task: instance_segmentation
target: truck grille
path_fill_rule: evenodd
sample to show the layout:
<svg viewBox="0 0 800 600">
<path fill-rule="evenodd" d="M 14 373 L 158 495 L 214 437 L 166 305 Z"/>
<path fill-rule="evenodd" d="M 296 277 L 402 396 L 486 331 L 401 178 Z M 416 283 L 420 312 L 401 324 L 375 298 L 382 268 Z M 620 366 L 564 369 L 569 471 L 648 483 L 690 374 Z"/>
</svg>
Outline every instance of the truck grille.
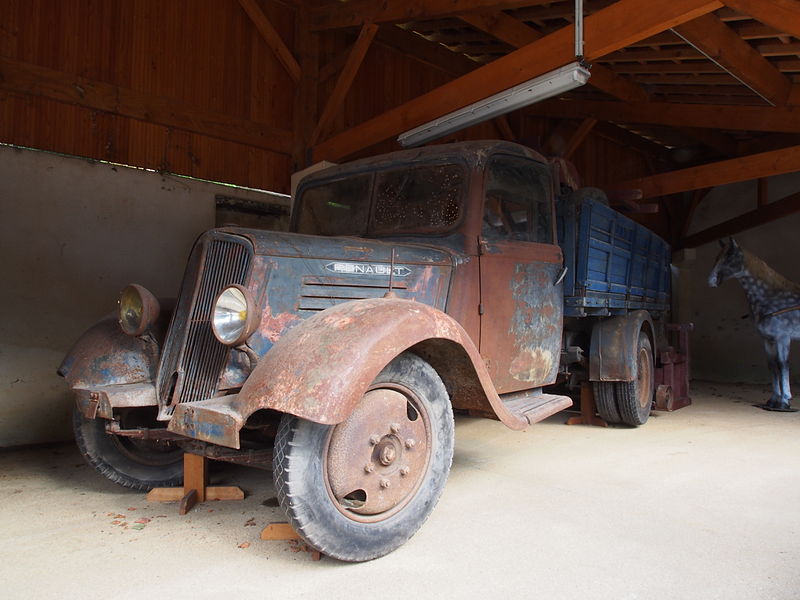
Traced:
<svg viewBox="0 0 800 600">
<path fill-rule="evenodd" d="M 195 248 L 188 264 L 175 314 L 170 325 L 162 355 L 158 378 L 159 404 L 161 408 L 159 418 L 169 419 L 177 403 L 198 401 L 211 398 L 216 391 L 219 378 L 230 349 L 218 341 L 214 335 L 211 326 L 211 319 L 214 300 L 221 290 L 231 284 L 245 285 L 252 257 L 252 248 L 248 242 L 240 238 L 222 233 L 214 232 L 204 236 Z"/>
<path fill-rule="evenodd" d="M 385 293 L 389 290 L 388 281 L 360 282 L 342 282 L 341 279 L 330 277 L 318 277 L 308 276 L 303 278 L 298 307 L 299 311 L 321 311 L 336 305 L 353 300 L 383 297 Z M 401 298 L 408 298 L 407 285 L 404 281 L 395 281 L 391 289 Z"/>
</svg>

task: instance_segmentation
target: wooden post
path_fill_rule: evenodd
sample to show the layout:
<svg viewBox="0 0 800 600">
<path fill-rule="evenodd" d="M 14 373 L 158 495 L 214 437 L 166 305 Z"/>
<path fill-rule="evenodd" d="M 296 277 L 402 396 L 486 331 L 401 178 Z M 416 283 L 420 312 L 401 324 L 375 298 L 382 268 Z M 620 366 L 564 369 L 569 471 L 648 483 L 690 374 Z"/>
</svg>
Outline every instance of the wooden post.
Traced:
<svg viewBox="0 0 800 600">
<path fill-rule="evenodd" d="M 244 500 L 244 492 L 238 486 L 207 486 L 208 480 L 207 457 L 188 453 L 184 453 L 184 484 L 182 488 L 155 488 L 146 495 L 147 502 L 180 502 L 179 514 L 186 515 L 196 503 L 215 500 Z"/>
<path fill-rule="evenodd" d="M 608 427 L 608 424 L 602 419 L 595 416 L 595 407 L 593 391 L 591 382 L 583 382 L 581 385 L 581 394 L 580 398 L 581 404 L 581 412 L 580 416 L 570 417 L 567 421 L 566 425 L 591 425 L 603 427 Z"/>
</svg>

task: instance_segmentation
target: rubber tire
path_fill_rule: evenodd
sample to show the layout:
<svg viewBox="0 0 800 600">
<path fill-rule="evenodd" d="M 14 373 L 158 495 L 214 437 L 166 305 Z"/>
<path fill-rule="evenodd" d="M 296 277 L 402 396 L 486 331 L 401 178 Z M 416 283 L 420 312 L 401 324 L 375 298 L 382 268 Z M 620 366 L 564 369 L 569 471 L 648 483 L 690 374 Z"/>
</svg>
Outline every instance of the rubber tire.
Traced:
<svg viewBox="0 0 800 600">
<path fill-rule="evenodd" d="M 615 424 L 623 422 L 617 406 L 615 390 L 615 382 L 593 381 L 593 386 L 595 405 L 600 416 L 603 420 L 610 424 Z"/>
<path fill-rule="evenodd" d="M 452 462 L 454 442 L 454 420 L 448 394 L 438 374 L 427 362 L 412 353 L 403 353 L 392 361 L 376 378 L 374 383 L 399 383 L 414 391 L 428 413 L 431 429 L 431 455 L 426 473 L 417 491 L 408 503 L 396 513 L 381 521 L 366 523 L 350 519 L 337 509 L 326 488 L 321 460 L 333 426 L 320 424 L 289 415 L 282 418 L 276 439 L 273 463 L 273 473 L 278 499 L 292 527 L 311 547 L 330 557 L 349 562 L 367 561 L 386 555 L 403 544 L 421 527 L 432 511 L 442 493 Z"/>
<path fill-rule="evenodd" d="M 121 450 L 113 435 L 106 433 L 104 419 L 87 419 L 79 410 L 73 409 L 73 430 L 76 442 L 80 452 L 89 465 L 106 478 L 120 486 L 140 491 L 147 491 L 156 487 L 172 487 L 182 485 L 183 479 L 183 460 L 181 451 L 176 451 L 176 461 L 163 465 L 154 465 L 136 461 Z"/>
<path fill-rule="evenodd" d="M 652 346 L 648 337 L 644 332 L 640 332 L 636 352 L 634 380 L 629 382 L 616 382 L 615 389 L 618 407 L 622 422 L 631 426 L 639 426 L 645 424 L 651 412 L 654 393 L 655 371 L 654 366 Z M 647 379 L 649 380 L 649 391 L 644 391 L 651 401 L 644 406 L 639 403 L 640 389 L 642 382 L 642 375 L 639 371 L 639 356 L 642 351 L 646 353 L 649 372 Z"/>
</svg>

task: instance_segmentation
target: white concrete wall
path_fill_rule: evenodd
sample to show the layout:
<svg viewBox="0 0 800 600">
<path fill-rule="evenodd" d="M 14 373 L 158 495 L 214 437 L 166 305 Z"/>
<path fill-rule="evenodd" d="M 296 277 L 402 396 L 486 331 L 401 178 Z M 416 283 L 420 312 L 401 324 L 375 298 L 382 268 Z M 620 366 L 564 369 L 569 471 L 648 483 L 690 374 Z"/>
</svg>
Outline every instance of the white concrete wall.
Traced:
<svg viewBox="0 0 800 600">
<path fill-rule="evenodd" d="M 696 260 L 682 263 L 681 319 L 695 322 L 695 330 L 692 335 L 693 365 L 694 378 L 730 382 L 768 383 L 770 379 L 762 342 L 751 319 L 742 319 L 749 311 L 742 287 L 736 281 L 729 281 L 717 288 L 708 288 L 707 278 L 720 249 L 718 242 L 697 247 Z M 800 282 L 800 213 L 754 228 L 734 236 L 740 245 L 762 259 L 781 274 L 794 281 Z M 755 181 L 716 187 L 698 208 L 690 233 L 696 232 L 754 209 L 757 202 L 757 187 Z M 769 200 L 773 201 L 800 191 L 800 174 L 769 178 Z M 793 380 L 800 383 L 800 349 L 795 343 L 791 357 Z"/>
<path fill-rule="evenodd" d="M 96 320 L 114 309 L 120 289 L 130 282 L 140 283 L 159 296 L 176 296 L 186 258 L 197 235 L 214 226 L 216 193 L 272 202 L 283 201 L 267 194 L 47 153 L 0 146 L 0 446 L 10 446 L 71 438 L 70 415 L 72 403 L 66 384 L 55 372 L 71 344 Z"/>
</svg>

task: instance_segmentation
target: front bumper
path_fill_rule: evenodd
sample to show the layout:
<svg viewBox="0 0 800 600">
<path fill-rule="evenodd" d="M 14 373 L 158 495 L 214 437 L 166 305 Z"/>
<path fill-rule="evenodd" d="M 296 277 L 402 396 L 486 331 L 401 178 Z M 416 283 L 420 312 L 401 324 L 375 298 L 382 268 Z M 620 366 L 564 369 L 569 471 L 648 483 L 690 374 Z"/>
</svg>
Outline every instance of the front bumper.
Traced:
<svg viewBox="0 0 800 600">
<path fill-rule="evenodd" d="M 240 445 L 239 433 L 246 420 L 236 406 L 237 394 L 200 401 L 178 404 L 167 427 L 168 431 L 174 432 L 187 437 L 208 442 L 214 444 L 239 449 Z"/>
<path fill-rule="evenodd" d="M 113 419 L 113 409 L 118 408 L 129 408 L 136 407 L 157 406 L 157 399 L 155 387 L 152 383 L 135 383 L 133 384 L 120 384 L 101 386 L 93 386 L 85 388 L 74 388 L 77 408 L 84 416 L 90 419 L 98 418 Z"/>
</svg>

